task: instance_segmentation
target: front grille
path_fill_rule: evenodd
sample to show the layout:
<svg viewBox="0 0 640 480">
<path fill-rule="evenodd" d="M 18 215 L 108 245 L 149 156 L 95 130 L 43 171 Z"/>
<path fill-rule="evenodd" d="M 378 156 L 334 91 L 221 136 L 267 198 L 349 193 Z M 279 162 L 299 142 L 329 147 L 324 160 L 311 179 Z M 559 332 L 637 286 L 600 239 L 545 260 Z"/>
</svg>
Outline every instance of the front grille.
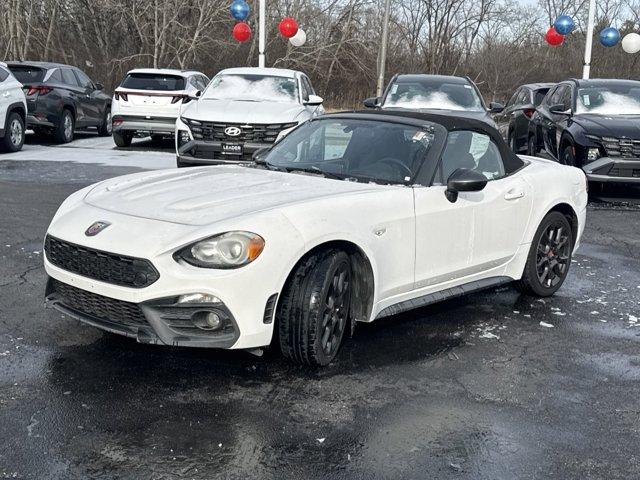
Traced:
<svg viewBox="0 0 640 480">
<path fill-rule="evenodd" d="M 296 126 L 297 122 L 271 124 L 251 124 L 229 123 L 223 123 L 189 120 L 189 125 L 194 139 L 199 140 L 235 143 L 274 143 L 279 133 L 283 130 Z M 236 136 L 230 136 L 225 133 L 225 129 L 230 127 L 235 127 L 240 129 L 240 134 Z"/>
<path fill-rule="evenodd" d="M 621 177 L 636 178 L 640 178 L 640 168 L 624 167 L 613 167 L 608 173 L 609 176 Z"/>
<path fill-rule="evenodd" d="M 63 306 L 84 315 L 108 322 L 130 327 L 140 327 L 149 325 L 139 305 L 106 297 L 74 287 L 51 278 L 51 282 L 48 289 L 48 297 L 53 298 Z"/>
<path fill-rule="evenodd" d="M 61 240 L 47 234 L 45 241 L 45 252 L 48 260 L 54 265 L 67 271 L 97 280 L 116 285 L 134 288 L 142 288 L 150 285 L 159 279 L 159 273 L 148 260 L 119 255 L 89 248 Z"/>
<path fill-rule="evenodd" d="M 602 137 L 602 143 L 608 157 L 625 158 L 640 158 L 640 140 L 637 140 L 626 138 L 606 137 Z"/>
</svg>

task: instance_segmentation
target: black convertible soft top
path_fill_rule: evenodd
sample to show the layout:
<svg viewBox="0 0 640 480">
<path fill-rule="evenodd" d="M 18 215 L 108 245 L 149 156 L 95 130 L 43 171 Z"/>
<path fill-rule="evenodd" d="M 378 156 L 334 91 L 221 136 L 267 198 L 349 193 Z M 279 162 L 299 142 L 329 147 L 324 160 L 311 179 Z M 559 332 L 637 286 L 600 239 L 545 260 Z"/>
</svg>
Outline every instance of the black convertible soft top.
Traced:
<svg viewBox="0 0 640 480">
<path fill-rule="evenodd" d="M 348 111 L 324 115 L 324 117 L 337 116 L 375 120 L 380 120 L 383 118 L 389 121 L 400 121 L 418 126 L 424 122 L 428 122 L 438 124 L 444 127 L 448 132 L 462 130 L 475 131 L 489 136 L 498 148 L 500 152 L 507 173 L 512 173 L 522 168 L 525 164 L 508 146 L 500 134 L 496 129 L 485 122 L 471 118 L 448 114 L 444 115 L 414 111 L 400 111 L 396 110 L 392 111 L 376 110 L 359 110 L 355 111 Z"/>
</svg>

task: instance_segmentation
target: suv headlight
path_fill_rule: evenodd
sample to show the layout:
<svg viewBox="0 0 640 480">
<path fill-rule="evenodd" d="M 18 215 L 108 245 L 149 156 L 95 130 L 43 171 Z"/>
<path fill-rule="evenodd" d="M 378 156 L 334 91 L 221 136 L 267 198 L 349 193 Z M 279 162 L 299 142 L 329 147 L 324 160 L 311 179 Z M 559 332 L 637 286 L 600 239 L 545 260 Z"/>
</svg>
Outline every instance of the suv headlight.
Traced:
<svg viewBox="0 0 640 480">
<path fill-rule="evenodd" d="M 205 268 L 224 269 L 238 268 L 253 262 L 262 253 L 265 243 L 262 237 L 254 233 L 241 231 L 234 231 L 221 234 L 199 241 L 184 248 L 175 253 L 174 257 L 177 261 L 182 260 L 194 266 Z"/>
</svg>

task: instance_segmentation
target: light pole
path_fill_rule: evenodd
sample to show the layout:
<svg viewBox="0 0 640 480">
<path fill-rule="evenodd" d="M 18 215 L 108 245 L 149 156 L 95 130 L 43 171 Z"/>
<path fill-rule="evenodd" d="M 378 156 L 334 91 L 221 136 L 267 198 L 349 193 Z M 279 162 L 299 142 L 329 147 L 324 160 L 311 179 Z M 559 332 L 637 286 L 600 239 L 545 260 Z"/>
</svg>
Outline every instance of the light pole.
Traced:
<svg viewBox="0 0 640 480">
<path fill-rule="evenodd" d="M 382 39 L 380 53 L 380 57 L 378 66 L 377 97 L 381 97 L 384 87 L 384 81 L 386 62 L 387 50 L 390 7 L 391 0 L 385 0 L 385 8 L 383 24 Z"/>
<path fill-rule="evenodd" d="M 589 9 L 587 29 L 584 61 L 583 74 L 583 79 L 590 79 L 590 72 L 592 52 L 593 38 L 595 18 L 595 14 L 596 0 L 589 0 Z"/>
<path fill-rule="evenodd" d="M 259 47 L 259 67 L 264 69 L 265 65 L 265 40 L 266 36 L 265 27 L 266 5 L 266 0 L 259 0 L 259 20 L 258 25 Z"/>
</svg>

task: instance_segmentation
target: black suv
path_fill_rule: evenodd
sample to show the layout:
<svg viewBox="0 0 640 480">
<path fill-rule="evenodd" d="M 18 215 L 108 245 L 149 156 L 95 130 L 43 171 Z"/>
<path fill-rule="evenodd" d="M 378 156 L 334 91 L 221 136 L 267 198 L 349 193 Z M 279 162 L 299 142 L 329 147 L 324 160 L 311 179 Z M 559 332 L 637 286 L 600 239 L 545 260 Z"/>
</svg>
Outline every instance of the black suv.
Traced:
<svg viewBox="0 0 640 480">
<path fill-rule="evenodd" d="M 529 129 L 529 124 L 531 119 L 535 113 L 537 105 L 539 106 L 548 92 L 555 85 L 550 83 L 539 83 L 537 84 L 528 84 L 520 86 L 514 93 L 502 112 L 494 115 L 494 119 L 500 132 L 512 150 L 516 153 L 526 152 Z"/>
<path fill-rule="evenodd" d="M 92 127 L 96 127 L 100 135 L 107 136 L 111 135 L 111 97 L 102 92 L 102 85 L 94 82 L 83 72 L 75 67 L 61 64 L 42 62 L 6 62 L 9 69 L 23 86 L 27 103 L 27 128 L 31 128 L 37 133 L 51 133 L 56 143 L 70 143 L 74 137 L 74 130 Z"/>
<path fill-rule="evenodd" d="M 590 181 L 605 182 L 640 183 L 640 82 L 627 80 L 581 80 L 573 79 L 560 83 L 551 89 L 536 111 L 530 123 L 528 146 L 528 153 L 533 156 L 542 150 L 561 163 L 582 168 Z"/>
<path fill-rule="evenodd" d="M 442 114 L 452 114 L 480 120 L 494 127 L 496 125 L 490 114 L 500 112 L 505 108 L 501 103 L 493 102 L 487 108 L 482 97 L 475 83 L 467 77 L 462 77 L 426 74 L 396 74 L 390 81 L 382 97 L 375 97 L 364 100 L 364 107 L 386 110 L 408 110 L 421 111 Z"/>
</svg>

